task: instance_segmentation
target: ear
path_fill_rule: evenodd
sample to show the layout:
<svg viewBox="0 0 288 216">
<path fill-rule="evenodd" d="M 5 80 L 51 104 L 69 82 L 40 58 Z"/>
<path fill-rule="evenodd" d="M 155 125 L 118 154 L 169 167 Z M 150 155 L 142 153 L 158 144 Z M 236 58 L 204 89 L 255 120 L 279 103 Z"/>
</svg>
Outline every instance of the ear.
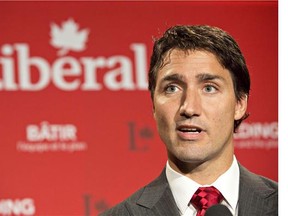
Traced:
<svg viewBox="0 0 288 216">
<path fill-rule="evenodd" d="M 154 101 L 152 101 L 152 107 L 153 117 L 156 121 L 156 117 L 155 110 Z"/>
<path fill-rule="evenodd" d="M 240 99 L 240 100 L 236 102 L 235 109 L 234 120 L 238 120 L 242 118 L 246 112 L 247 108 L 247 106 L 248 98 L 246 94 L 245 96 Z"/>
</svg>

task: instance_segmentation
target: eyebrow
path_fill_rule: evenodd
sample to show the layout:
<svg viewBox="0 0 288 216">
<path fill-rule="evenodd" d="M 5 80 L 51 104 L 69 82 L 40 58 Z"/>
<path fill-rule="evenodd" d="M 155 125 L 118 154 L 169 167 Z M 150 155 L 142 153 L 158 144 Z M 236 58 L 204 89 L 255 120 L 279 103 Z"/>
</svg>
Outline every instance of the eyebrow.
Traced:
<svg viewBox="0 0 288 216">
<path fill-rule="evenodd" d="M 179 81 L 177 82 L 181 81 L 179 82 L 184 82 L 184 76 L 177 74 L 174 74 L 166 76 L 161 80 L 161 82 L 170 81 Z"/>
<path fill-rule="evenodd" d="M 196 77 L 200 83 L 201 82 L 215 80 L 219 80 L 224 81 L 224 78 L 221 76 L 211 74 L 207 73 L 200 73 L 202 74 L 198 74 Z"/>
<path fill-rule="evenodd" d="M 215 80 L 219 80 L 223 81 L 225 80 L 224 78 L 220 76 L 207 73 L 203 73 L 196 75 L 197 80 L 201 83 L 202 82 Z M 179 74 L 173 74 L 165 77 L 161 80 L 161 82 L 170 81 L 185 82 L 185 77 Z"/>
</svg>

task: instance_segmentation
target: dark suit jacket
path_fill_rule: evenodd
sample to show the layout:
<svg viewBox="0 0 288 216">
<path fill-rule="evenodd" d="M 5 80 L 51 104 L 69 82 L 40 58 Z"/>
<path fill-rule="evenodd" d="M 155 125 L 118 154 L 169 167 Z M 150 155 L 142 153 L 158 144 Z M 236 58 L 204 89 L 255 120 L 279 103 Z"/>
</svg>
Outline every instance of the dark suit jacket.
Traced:
<svg viewBox="0 0 288 216">
<path fill-rule="evenodd" d="M 169 186 L 164 169 L 160 176 L 149 184 L 141 189 L 125 200 L 111 209 L 100 215 L 105 216 L 129 216 L 133 215 L 138 216 L 142 216 L 146 215 L 153 216 L 159 215 L 166 216 L 175 216 L 179 215 L 178 209 Z M 278 183 L 261 176 L 252 173 L 240 165 L 240 178 L 239 199 L 238 216 L 278 216 Z"/>
</svg>

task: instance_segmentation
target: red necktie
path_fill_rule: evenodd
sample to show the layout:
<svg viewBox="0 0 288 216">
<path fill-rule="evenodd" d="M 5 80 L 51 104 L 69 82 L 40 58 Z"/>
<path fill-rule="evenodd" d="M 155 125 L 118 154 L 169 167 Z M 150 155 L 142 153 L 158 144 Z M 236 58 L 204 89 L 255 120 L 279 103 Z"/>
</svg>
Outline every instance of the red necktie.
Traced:
<svg viewBox="0 0 288 216">
<path fill-rule="evenodd" d="M 208 208 L 213 205 L 218 204 L 223 200 L 223 196 L 220 191 L 218 191 L 215 187 L 211 186 L 209 187 L 199 187 L 198 189 L 194 194 L 191 200 L 191 202 L 193 205 L 197 210 L 197 215 L 195 216 L 204 216 L 205 213 Z"/>
</svg>

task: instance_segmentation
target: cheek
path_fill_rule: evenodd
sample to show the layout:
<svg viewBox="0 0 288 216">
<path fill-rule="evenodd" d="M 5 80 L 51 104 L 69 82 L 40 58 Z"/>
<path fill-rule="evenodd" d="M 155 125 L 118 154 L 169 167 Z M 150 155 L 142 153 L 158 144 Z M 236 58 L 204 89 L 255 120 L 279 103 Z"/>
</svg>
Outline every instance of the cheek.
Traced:
<svg viewBox="0 0 288 216">
<path fill-rule="evenodd" d="M 168 124 L 169 120 L 168 113 L 164 111 L 166 110 L 161 109 L 157 109 L 157 107 L 154 111 L 154 118 L 158 126 L 162 126 Z"/>
<path fill-rule="evenodd" d="M 159 129 L 164 128 L 168 128 L 170 124 L 171 125 L 172 125 L 174 121 L 175 112 L 178 112 L 173 109 L 174 107 L 170 105 L 166 104 L 158 104 L 156 103 L 154 107 L 154 118 L 157 124 Z"/>
<path fill-rule="evenodd" d="M 217 127 L 221 127 L 217 129 L 230 127 L 234 124 L 234 120 L 235 110 L 233 105 L 231 104 L 233 103 L 229 104 L 218 103 L 218 105 L 216 106 L 210 106 L 209 110 L 210 110 L 208 115 L 210 115 L 211 116 L 207 118 L 209 118 L 214 122 L 214 126 Z"/>
</svg>

